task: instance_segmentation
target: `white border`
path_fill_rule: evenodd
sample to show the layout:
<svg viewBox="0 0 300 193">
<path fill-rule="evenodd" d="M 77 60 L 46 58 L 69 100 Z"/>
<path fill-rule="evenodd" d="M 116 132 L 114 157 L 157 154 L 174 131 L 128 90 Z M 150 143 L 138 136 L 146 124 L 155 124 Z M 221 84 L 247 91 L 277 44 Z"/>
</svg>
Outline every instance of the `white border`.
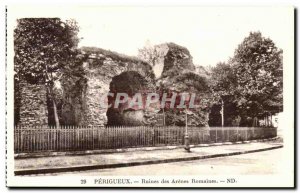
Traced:
<svg viewBox="0 0 300 193">
<path fill-rule="evenodd" d="M 283 48 L 284 52 L 289 54 L 284 57 L 284 92 L 284 96 L 290 96 L 285 98 L 284 103 L 285 112 L 286 110 L 285 118 L 290 120 L 293 115 L 294 105 L 293 101 L 294 95 L 294 76 L 293 78 L 294 70 L 294 65 L 285 65 L 288 64 L 293 64 L 294 55 L 293 48 L 294 43 L 293 36 L 289 36 L 287 42 L 286 48 Z M 285 144 L 284 144 L 287 149 L 293 149 L 294 144 L 293 140 L 285 140 Z M 13 93 L 8 92 L 7 99 L 8 106 L 12 105 Z M 285 139 L 293 139 L 293 132 L 285 132 Z M 287 130 L 293 131 L 293 122 L 288 121 Z M 11 85 L 11 73 L 7 73 L 8 81 L 8 85 Z M 288 159 L 286 165 L 293 166 L 293 158 L 292 161 Z M 286 156 L 291 159 L 291 152 L 286 152 Z M 172 3 L 172 5 L 181 5 L 185 3 L 180 2 L 178 3 Z M 256 176 L 257 177 L 253 178 L 258 180 L 255 186 L 262 180 Z M 9 152 L 11 150 L 10 141 L 9 142 L 7 147 Z M 11 112 L 8 108 L 8 122 L 10 121 L 9 119 Z M 8 58 L 8 64 L 12 64 L 11 58 Z M 12 136 L 11 134 L 11 130 L 8 130 L 8 136 Z M 8 154 L 8 160 L 11 160 L 11 156 L 12 155 Z M 118 2 L 114 1 L 109 3 L 110 5 Z M 14 163 L 12 162 L 8 162 L 8 166 Z M 7 49 L 12 49 L 11 44 Z M 22 182 L 27 182 L 23 177 Z M 38 182 L 34 179 L 35 186 Z M 108 3 L 108 1 L 104 1 L 104 5 Z M 274 178 L 272 184 L 277 181 Z M 11 177 L 11 173 L 8 173 L 8 176 Z M 234 5 L 240 5 L 238 2 Z M 142 5 L 148 4 L 143 2 Z M 280 183 L 280 180 L 276 183 L 276 184 Z M 140 4 L 135 2 L 135 5 Z M 284 180 L 288 178 L 283 177 Z M 8 37 L 9 40 L 12 37 Z M 267 178 L 270 180 L 271 182 L 271 178 Z M 168 5 L 169 3 L 164 2 Z M 52 180 L 47 180 L 51 181 L 52 184 Z M 275 2 L 273 5 L 277 3 Z M 18 180 L 17 178 L 14 180 Z M 249 183 L 246 184 L 250 185 Z M 56 1 L 51 1 L 54 2 Z M 193 0 L 192 3 L 193 5 Z M 217 1 L 212 1 L 215 2 Z M 210 3 L 213 4 L 215 3 Z M 208 4 L 203 4 L 206 5 Z M 254 182 L 257 180 L 253 181 Z"/>
</svg>

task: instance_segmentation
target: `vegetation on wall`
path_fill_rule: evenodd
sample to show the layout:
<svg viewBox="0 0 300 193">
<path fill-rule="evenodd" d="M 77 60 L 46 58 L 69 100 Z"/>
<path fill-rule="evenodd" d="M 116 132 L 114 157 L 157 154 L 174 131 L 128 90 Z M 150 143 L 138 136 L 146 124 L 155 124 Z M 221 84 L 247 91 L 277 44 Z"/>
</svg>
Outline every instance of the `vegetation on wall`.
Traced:
<svg viewBox="0 0 300 193">
<path fill-rule="evenodd" d="M 110 59 L 115 61 L 117 65 L 126 66 L 127 70 L 133 69 L 138 64 L 147 74 L 142 78 L 134 73 L 135 77 L 130 79 L 127 73 L 113 79 L 119 84 L 112 84 L 110 89 L 125 92 L 133 93 L 142 90 L 146 85 L 142 81 L 150 82 L 157 93 L 193 93 L 197 95 L 199 108 L 190 109 L 189 125 L 197 126 L 220 125 L 220 118 L 221 104 L 224 103 L 224 112 L 225 126 L 245 125 L 250 126 L 254 119 L 283 111 L 283 65 L 282 50 L 276 47 L 275 43 L 269 38 L 263 37 L 260 32 L 251 32 L 238 46 L 233 56 L 226 62 L 221 62 L 208 69 L 193 64 L 192 57 L 187 48 L 171 43 L 161 44 L 168 48 L 163 50 L 161 46 L 149 46 L 139 49 L 138 57 L 127 56 L 99 48 L 89 47 L 77 48 L 79 28 L 75 20 L 63 21 L 58 18 L 24 18 L 18 20 L 14 33 L 14 47 L 15 55 L 14 59 L 15 81 L 15 125 L 19 120 L 20 101 L 21 96 L 19 82 L 25 81 L 31 84 L 43 84 L 47 88 L 49 123 L 54 123 L 58 128 L 60 124 L 71 123 L 76 124 L 76 117 L 66 116 L 62 109 L 67 106 L 68 111 L 74 111 L 76 104 L 82 105 L 87 83 L 86 70 L 84 64 L 93 56 L 97 57 L 97 61 L 88 65 L 102 65 L 104 60 Z M 178 109 L 162 108 L 160 112 L 164 113 L 164 121 L 166 125 L 185 125 L 185 111 Z M 154 77 L 153 68 L 157 61 L 163 61 L 163 70 L 160 77 Z M 134 112 L 128 112 L 128 116 L 133 116 Z M 117 81 L 118 77 L 123 81 Z"/>
<path fill-rule="evenodd" d="M 17 26 L 14 31 L 14 49 L 15 53 L 14 62 L 14 69 L 16 73 L 15 80 L 17 82 L 21 80 L 26 81 L 32 84 L 45 84 L 47 88 L 48 96 L 52 103 L 53 111 L 55 119 L 55 123 L 57 127 L 60 125 L 57 110 L 57 96 L 55 89 L 57 82 L 60 78 L 64 68 L 69 64 L 77 54 L 76 49 L 79 41 L 77 34 L 79 30 L 76 21 L 72 20 L 64 22 L 58 18 L 25 18 L 17 20 Z"/>
</svg>

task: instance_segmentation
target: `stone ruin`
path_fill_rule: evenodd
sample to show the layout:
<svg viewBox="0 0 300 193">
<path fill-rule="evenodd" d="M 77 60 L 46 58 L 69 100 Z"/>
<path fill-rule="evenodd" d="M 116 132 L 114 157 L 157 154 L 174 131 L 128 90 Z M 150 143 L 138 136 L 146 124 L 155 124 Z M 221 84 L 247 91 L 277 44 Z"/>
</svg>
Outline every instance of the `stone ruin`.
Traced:
<svg viewBox="0 0 300 193">
<path fill-rule="evenodd" d="M 48 125 L 48 118 L 47 99 L 47 95 L 46 88 L 44 85 L 40 84 L 31 84 L 27 82 L 23 81 L 19 83 L 19 85 L 21 98 L 20 102 L 19 115 L 20 119 L 19 122 L 21 126 L 43 126 Z"/>
<path fill-rule="evenodd" d="M 101 126 L 105 125 L 109 122 L 107 117 L 109 108 L 105 107 L 101 107 L 100 102 L 101 97 L 106 96 L 111 89 L 113 80 L 125 73 L 132 74 L 136 73 L 144 79 L 146 85 L 144 89 L 148 92 L 155 90 L 158 78 L 164 77 L 164 73 L 167 73 L 170 69 L 175 68 L 182 72 L 187 70 L 194 71 L 195 67 L 192 61 L 192 57 L 187 49 L 172 43 L 168 43 L 155 47 L 160 50 L 161 55 L 153 66 L 135 57 L 130 57 L 98 48 L 81 48 L 81 54 L 85 59 L 82 64 L 84 70 L 85 84 L 75 86 L 80 88 L 81 92 L 74 96 L 68 96 L 68 93 L 64 94 L 68 102 L 64 104 L 61 110 L 61 118 L 65 122 L 62 124 L 69 125 L 92 126 Z M 21 104 L 19 110 L 20 118 L 19 125 L 48 125 L 48 118 L 46 90 L 43 85 L 32 85 L 28 83 L 22 83 L 21 90 Z M 155 117 L 159 109 L 150 111 L 146 109 L 142 112 L 134 112 L 128 108 L 119 113 L 128 118 L 127 124 L 148 124 L 155 123 Z M 138 120 L 129 120 L 136 116 Z"/>
<path fill-rule="evenodd" d="M 84 92 L 80 97 L 79 101 L 82 101 L 81 104 L 76 105 L 74 109 L 75 115 L 75 125 L 83 125 L 87 126 L 91 125 L 96 126 L 101 126 L 106 125 L 107 121 L 108 121 L 106 113 L 107 115 L 108 107 L 102 107 L 100 103 L 102 97 L 106 97 L 110 90 L 110 85 L 114 77 L 116 77 L 126 72 L 135 72 L 142 76 L 149 88 L 153 84 L 153 80 L 154 76 L 152 71 L 152 67 L 148 64 L 136 58 L 118 55 L 114 53 L 105 51 L 101 49 L 93 48 L 82 48 L 82 54 L 88 56 L 86 61 L 83 64 L 85 71 L 85 77 L 87 81 L 84 89 L 82 89 Z M 72 113 L 71 111 L 66 113 Z"/>
</svg>

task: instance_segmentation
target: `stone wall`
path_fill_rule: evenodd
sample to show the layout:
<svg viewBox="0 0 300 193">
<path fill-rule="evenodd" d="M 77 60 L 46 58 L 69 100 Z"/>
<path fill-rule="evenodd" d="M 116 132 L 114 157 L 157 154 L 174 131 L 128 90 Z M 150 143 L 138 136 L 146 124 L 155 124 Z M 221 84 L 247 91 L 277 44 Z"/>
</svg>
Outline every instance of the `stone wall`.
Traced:
<svg viewBox="0 0 300 193">
<path fill-rule="evenodd" d="M 169 71 L 173 71 L 175 70 L 180 73 L 183 73 L 187 71 L 195 71 L 195 67 L 193 63 L 193 59 L 190 53 L 187 48 L 181 46 L 174 43 L 165 43 L 156 46 L 158 53 L 160 53 L 159 57 L 156 61 L 154 67 L 154 71 L 156 72 L 160 72 L 162 77 L 167 76 Z"/>
<path fill-rule="evenodd" d="M 207 83 L 206 82 L 207 77 L 197 73 L 196 68 L 193 62 L 193 58 L 187 48 L 181 46 L 174 43 L 164 43 L 166 44 L 157 45 L 156 48 L 160 54 L 160 56 L 153 67 L 161 70 L 160 78 L 156 80 L 156 85 L 161 87 L 165 91 L 163 92 L 170 91 L 177 93 L 196 93 L 196 99 L 199 99 L 200 107 L 196 109 L 191 109 L 195 116 L 189 116 L 188 121 L 188 125 L 193 126 L 197 126 L 208 127 L 208 118 L 209 112 L 206 107 L 209 100 L 210 95 Z M 166 125 L 177 125 L 181 126 L 185 125 L 185 113 L 181 112 L 180 113 L 176 112 L 172 109 L 166 109 Z"/>
<path fill-rule="evenodd" d="M 107 124 L 107 107 L 101 106 L 101 100 L 106 97 L 109 92 L 109 86 L 113 78 L 114 77 L 119 75 L 124 72 L 132 71 L 137 72 L 144 77 L 148 82 L 154 81 L 154 75 L 152 69 L 150 65 L 136 58 L 132 57 L 125 56 L 98 48 L 83 48 L 82 53 L 86 59 L 83 63 L 85 70 L 85 77 L 87 81 L 86 88 L 81 90 L 84 90 L 85 92 L 81 97 L 82 104 L 74 108 L 79 108 L 80 108 L 82 113 L 78 119 L 80 120 L 76 125 L 93 126 L 101 126 Z M 74 109 L 74 112 L 78 112 L 78 109 Z"/>
<path fill-rule="evenodd" d="M 72 98 L 70 103 L 72 106 L 65 105 L 66 109 L 61 110 L 67 114 L 72 113 L 75 115 L 68 115 L 70 120 L 75 119 L 72 123 L 64 123 L 67 124 L 73 124 L 85 126 L 102 126 L 107 124 L 107 114 L 108 108 L 101 106 L 101 100 L 106 99 L 110 89 L 110 83 L 112 82 L 113 78 L 125 72 L 136 72 L 142 76 L 153 88 L 149 87 L 149 91 L 156 90 L 155 86 L 159 86 L 161 84 L 165 84 L 170 86 L 177 90 L 178 84 L 175 79 L 179 76 L 189 72 L 195 72 L 195 67 L 191 56 L 187 48 L 171 43 L 167 43 L 156 46 L 159 51 L 160 55 L 153 67 L 150 65 L 136 58 L 123 55 L 99 48 L 87 47 L 81 49 L 81 58 L 83 58 L 82 65 L 84 68 L 84 76 L 86 80 L 86 84 L 80 89 L 83 93 L 78 93 L 77 98 Z M 144 112 L 133 112 L 129 111 L 126 115 L 130 124 L 133 120 L 128 117 L 133 117 L 137 113 L 145 118 L 142 122 L 147 125 L 155 124 L 154 118 L 159 111 L 159 109 L 144 109 Z M 207 117 L 200 117 L 206 122 Z M 182 89 L 178 91 L 187 91 Z M 80 101 L 76 103 L 73 101 Z M 190 86 L 186 89 L 189 90 Z"/>
<path fill-rule="evenodd" d="M 75 84 L 74 88 L 79 87 L 80 92 L 75 92 L 77 96 L 67 96 L 67 101 L 65 97 L 63 106 L 61 110 L 62 113 L 61 118 L 64 125 L 99 126 L 107 125 L 107 107 L 101 106 L 101 100 L 106 99 L 110 89 L 110 84 L 113 78 L 125 72 L 136 72 L 142 76 L 149 86 L 149 91 L 156 90 L 155 85 L 162 81 L 169 82 L 177 76 L 188 71 L 194 71 L 195 67 L 192 61 L 192 57 L 187 49 L 173 43 L 168 43 L 157 46 L 157 49 L 161 49 L 162 56 L 153 67 L 147 63 L 136 58 L 123 55 L 98 48 L 82 48 L 81 51 L 83 69 L 84 84 L 77 85 Z M 20 85 L 21 104 L 20 109 L 20 125 L 48 125 L 47 94 L 45 86 L 37 84 L 30 84 L 23 81 Z M 148 124 L 154 124 L 153 116 L 154 118 L 160 109 L 151 109 L 153 110 L 144 109 L 144 113 L 136 112 L 144 115 L 143 123 Z M 160 80 L 155 80 L 154 71 L 162 75 Z M 130 112 L 125 116 L 132 117 L 133 112 Z"/>
<path fill-rule="evenodd" d="M 45 86 L 40 84 L 31 84 L 24 81 L 20 83 L 20 94 L 21 98 L 20 109 L 20 118 L 19 125 L 22 126 L 39 126 L 48 125 L 48 120 L 47 99 L 47 94 Z"/>
</svg>

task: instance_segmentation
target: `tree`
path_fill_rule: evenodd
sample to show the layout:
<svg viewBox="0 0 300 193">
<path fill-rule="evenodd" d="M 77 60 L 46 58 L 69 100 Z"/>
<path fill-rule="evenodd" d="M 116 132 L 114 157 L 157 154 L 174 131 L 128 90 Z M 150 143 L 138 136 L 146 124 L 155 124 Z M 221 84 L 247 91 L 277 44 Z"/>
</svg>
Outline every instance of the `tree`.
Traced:
<svg viewBox="0 0 300 193">
<path fill-rule="evenodd" d="M 210 71 L 211 75 L 210 81 L 210 85 L 213 91 L 216 95 L 223 96 L 232 95 L 235 93 L 235 89 L 237 84 L 235 74 L 234 74 L 232 66 L 228 63 L 220 62 L 215 67 L 211 67 Z"/>
<path fill-rule="evenodd" d="M 213 94 L 217 103 L 212 107 L 210 116 L 211 116 L 210 120 L 211 124 L 215 125 L 220 125 L 224 119 L 224 125 L 232 125 L 231 121 L 238 113 L 235 107 L 236 106 L 235 99 L 235 95 L 237 83 L 235 74 L 234 74 L 232 66 L 228 63 L 223 62 L 219 62 L 215 67 L 210 67 L 210 86 Z M 221 119 L 219 124 L 219 115 L 222 115 Z M 223 110 L 221 109 L 223 105 Z"/>
<path fill-rule="evenodd" d="M 225 111 L 226 113 L 226 104 L 231 106 L 232 110 L 230 111 L 234 117 L 237 113 L 246 119 L 250 116 L 252 120 L 259 116 L 263 116 L 267 114 L 273 114 L 282 111 L 283 106 L 282 101 L 283 74 L 282 73 L 282 50 L 278 49 L 271 39 L 263 37 L 260 32 L 254 32 L 244 39 L 235 51 L 234 56 L 226 63 L 218 63 L 215 67 L 211 68 L 211 77 L 210 82 L 214 95 L 224 101 Z M 230 115 L 226 115 L 231 119 Z"/>
<path fill-rule="evenodd" d="M 17 26 L 14 31 L 15 67 L 15 71 L 18 75 L 17 77 L 32 84 L 45 84 L 50 100 L 52 101 L 56 126 L 59 127 L 59 120 L 57 110 L 55 91 L 56 82 L 58 81 L 64 69 L 77 54 L 76 48 L 79 41 L 77 34 L 79 30 L 76 21 L 72 20 L 64 22 L 58 18 L 26 18 L 17 20 Z"/>
<path fill-rule="evenodd" d="M 236 96 L 236 101 L 239 107 L 244 110 L 244 113 L 253 118 L 260 115 L 267 113 L 273 114 L 282 111 L 283 104 L 282 103 L 283 72 L 282 59 L 282 50 L 277 48 L 271 39 L 263 37 L 260 32 L 250 33 L 238 47 L 235 52 L 234 56 L 231 61 L 233 69 L 233 72 L 236 77 L 237 84 L 235 92 Z"/>
</svg>

